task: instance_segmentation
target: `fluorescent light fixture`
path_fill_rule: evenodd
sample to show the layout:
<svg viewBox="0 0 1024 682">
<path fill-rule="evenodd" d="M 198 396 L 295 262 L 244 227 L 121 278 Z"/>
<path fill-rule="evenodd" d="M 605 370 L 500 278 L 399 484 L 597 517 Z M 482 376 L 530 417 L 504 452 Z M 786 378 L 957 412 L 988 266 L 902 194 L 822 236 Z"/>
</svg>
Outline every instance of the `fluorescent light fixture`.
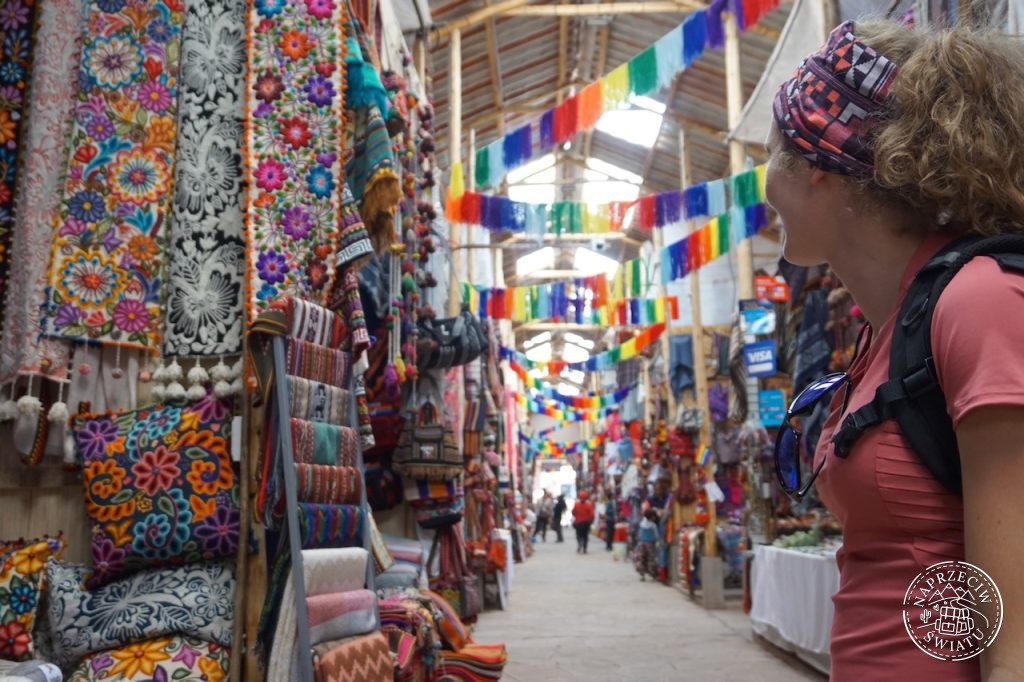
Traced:
<svg viewBox="0 0 1024 682">
<path fill-rule="evenodd" d="M 529 349 L 525 353 L 528 359 L 535 362 L 547 362 L 551 360 L 552 356 L 552 346 L 550 342 L 547 342 Z"/>
<path fill-rule="evenodd" d="M 580 395 L 580 389 L 577 387 L 567 383 L 563 382 L 556 386 L 557 391 L 565 395 L 572 396 L 576 396 Z"/>
<path fill-rule="evenodd" d="M 565 368 L 560 375 L 561 377 L 578 384 L 582 384 L 586 377 L 586 373 L 582 371 Z"/>
<path fill-rule="evenodd" d="M 565 340 L 566 340 L 589 350 L 593 349 L 595 343 L 591 340 L 586 339 L 574 333 L 570 332 L 564 335 Z"/>
<path fill-rule="evenodd" d="M 563 348 L 562 357 L 561 359 L 567 362 L 583 362 L 590 358 L 590 353 L 585 349 L 577 345 L 570 343 L 566 343 Z"/>
<path fill-rule="evenodd" d="M 552 338 L 552 334 L 550 331 L 546 331 L 532 337 L 524 342 L 524 348 L 528 349 L 541 343 L 548 341 Z"/>
<path fill-rule="evenodd" d="M 591 276 L 597 274 L 604 274 L 610 277 L 614 275 L 620 265 L 618 261 L 609 257 L 587 248 L 583 247 L 578 247 L 575 252 L 573 264 L 573 268 L 582 272 L 586 276 Z"/>
<path fill-rule="evenodd" d="M 523 277 L 543 270 L 554 269 L 556 256 L 555 248 L 549 246 L 545 246 L 518 258 L 516 262 L 516 273 L 517 277 Z"/>
</svg>

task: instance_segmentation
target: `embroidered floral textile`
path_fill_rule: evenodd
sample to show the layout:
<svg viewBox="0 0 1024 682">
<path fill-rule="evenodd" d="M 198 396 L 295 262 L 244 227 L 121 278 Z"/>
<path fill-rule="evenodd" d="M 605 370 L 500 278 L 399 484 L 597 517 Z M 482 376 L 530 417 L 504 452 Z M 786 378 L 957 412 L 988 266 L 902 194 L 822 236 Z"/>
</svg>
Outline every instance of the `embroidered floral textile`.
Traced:
<svg viewBox="0 0 1024 682">
<path fill-rule="evenodd" d="M 236 487 L 229 446 L 231 413 L 224 403 L 210 396 L 185 407 L 166 405 L 119 413 L 76 418 L 72 424 L 81 459 L 87 511 L 92 525 L 93 574 L 87 583 L 92 590 L 118 577 L 149 567 L 177 565 L 232 556 L 237 552 L 239 532 L 239 516 Z"/>
<path fill-rule="evenodd" d="M 13 252 L 19 255 L 9 263 L 6 288 L 0 298 L 5 300 L 3 316 L 3 333 L 0 337 L 0 382 L 8 381 L 16 373 L 43 373 L 55 379 L 64 379 L 68 360 L 67 345 L 55 340 L 42 338 L 42 307 L 46 300 L 46 276 L 51 254 L 52 216 L 58 204 L 61 170 L 66 160 L 64 144 L 70 127 L 75 98 L 85 0 L 49 0 L 39 5 L 32 71 L 28 120 L 21 145 L 23 163 L 18 180 L 19 206 L 14 218 Z M 21 97 L 22 91 L 16 88 L 9 92 L 10 97 Z"/>
<path fill-rule="evenodd" d="M 324 305 L 335 274 L 335 263 L 340 233 L 342 170 L 341 149 L 344 108 L 343 40 L 344 6 L 342 0 L 254 0 L 250 9 L 246 131 L 246 170 L 249 192 L 246 216 L 247 226 L 248 301 L 253 318 L 282 296 L 290 296 Z"/>
<path fill-rule="evenodd" d="M 47 538 L 24 543 L 15 543 L 11 545 L 0 545 L 0 660 L 20 661 L 31 659 L 34 652 L 33 631 L 44 580 L 44 567 L 48 559 L 59 557 L 66 545 L 62 538 Z"/>
<path fill-rule="evenodd" d="M 187 636 L 174 636 L 135 643 L 120 648 L 98 653 L 86 658 L 66 680 L 70 682 L 222 682 L 228 679 L 230 650 L 223 646 Z"/>
<path fill-rule="evenodd" d="M 27 102 L 27 88 L 32 61 L 32 38 L 35 9 L 35 0 L 0 0 L 0 115 L 0 301 L 7 299 L 6 284 L 10 273 L 13 215 L 19 152 L 22 145 L 23 128 L 22 121 Z M 4 310 L 0 308 L 0 329 L 4 329 L 3 320 Z"/>
<path fill-rule="evenodd" d="M 170 228 L 170 251 L 168 257 L 168 297 L 164 349 L 168 355 L 214 355 L 238 353 L 241 349 L 242 329 L 242 294 L 244 278 L 244 222 L 241 208 L 242 186 L 242 165 L 240 149 L 243 128 L 246 0 L 199 0 L 187 4 L 182 44 L 176 179 Z"/>
<path fill-rule="evenodd" d="M 59 338 L 96 341 L 156 350 L 162 337 L 162 275 L 175 143 L 179 56 L 183 6 L 177 0 L 91 0 L 78 77 L 79 92 L 61 200 L 56 219 L 52 261 L 49 274 L 48 331 Z"/>
<path fill-rule="evenodd" d="M 228 646 L 232 638 L 234 576 L 230 562 L 210 562 L 168 569 L 152 569 L 115 581 L 93 591 L 86 590 L 84 584 L 88 571 L 87 567 L 49 560 L 46 567 L 49 625 L 52 636 L 55 662 L 64 667 L 76 665 L 85 655 L 132 643 L 176 633 L 193 636 Z"/>
</svg>

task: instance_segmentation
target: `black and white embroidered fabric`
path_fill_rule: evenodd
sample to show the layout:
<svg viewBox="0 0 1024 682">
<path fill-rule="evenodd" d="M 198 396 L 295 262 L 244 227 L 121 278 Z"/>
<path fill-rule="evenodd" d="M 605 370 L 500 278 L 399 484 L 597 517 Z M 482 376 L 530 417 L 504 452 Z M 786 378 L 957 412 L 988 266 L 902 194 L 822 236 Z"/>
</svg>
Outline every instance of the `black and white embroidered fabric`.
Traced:
<svg viewBox="0 0 1024 682">
<path fill-rule="evenodd" d="M 245 59 L 245 0 L 198 0 L 187 5 L 182 45 L 177 169 L 171 223 L 165 339 L 165 352 L 169 355 L 192 356 L 240 353 L 242 336 L 244 264 L 244 222 L 241 205 L 243 171 L 240 150 L 243 128 L 243 98 Z"/>
</svg>

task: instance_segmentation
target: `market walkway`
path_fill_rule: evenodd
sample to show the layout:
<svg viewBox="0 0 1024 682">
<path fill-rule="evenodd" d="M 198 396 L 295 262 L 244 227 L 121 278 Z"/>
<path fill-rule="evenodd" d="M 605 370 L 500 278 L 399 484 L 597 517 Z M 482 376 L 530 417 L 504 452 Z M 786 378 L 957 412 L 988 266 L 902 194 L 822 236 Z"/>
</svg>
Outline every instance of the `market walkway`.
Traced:
<svg viewBox="0 0 1024 682">
<path fill-rule="evenodd" d="M 785 682 L 808 680 L 819 682 L 825 679 L 799 662 L 771 652 L 766 645 L 752 641 L 748 618 L 737 608 L 719 612 L 707 612 L 677 590 L 657 583 L 641 582 L 630 564 L 616 563 L 593 537 L 589 555 L 577 556 L 575 539 L 567 535 L 565 544 L 555 544 L 551 536 L 525 564 L 515 565 L 515 577 L 507 611 L 490 610 L 483 614 L 473 636 L 479 642 L 506 642 L 510 656 L 503 679 L 509 682 L 585 682 L 633 680 L 640 682 L 675 682 L 679 680 Z"/>
</svg>

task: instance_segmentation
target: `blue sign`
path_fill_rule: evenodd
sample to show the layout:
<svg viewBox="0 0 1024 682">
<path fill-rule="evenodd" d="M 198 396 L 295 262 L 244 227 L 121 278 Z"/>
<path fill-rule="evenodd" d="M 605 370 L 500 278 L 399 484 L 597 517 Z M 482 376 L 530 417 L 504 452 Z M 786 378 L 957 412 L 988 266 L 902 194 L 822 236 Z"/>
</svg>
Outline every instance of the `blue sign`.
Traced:
<svg viewBox="0 0 1024 682">
<path fill-rule="evenodd" d="M 763 425 L 768 428 L 774 428 L 779 427 L 783 424 L 786 412 L 785 395 L 782 390 L 763 390 L 759 392 L 759 407 L 760 419 Z"/>
<path fill-rule="evenodd" d="M 754 377 L 768 377 L 776 374 L 776 348 L 774 339 L 743 345 L 743 360 L 749 376 Z"/>
</svg>

